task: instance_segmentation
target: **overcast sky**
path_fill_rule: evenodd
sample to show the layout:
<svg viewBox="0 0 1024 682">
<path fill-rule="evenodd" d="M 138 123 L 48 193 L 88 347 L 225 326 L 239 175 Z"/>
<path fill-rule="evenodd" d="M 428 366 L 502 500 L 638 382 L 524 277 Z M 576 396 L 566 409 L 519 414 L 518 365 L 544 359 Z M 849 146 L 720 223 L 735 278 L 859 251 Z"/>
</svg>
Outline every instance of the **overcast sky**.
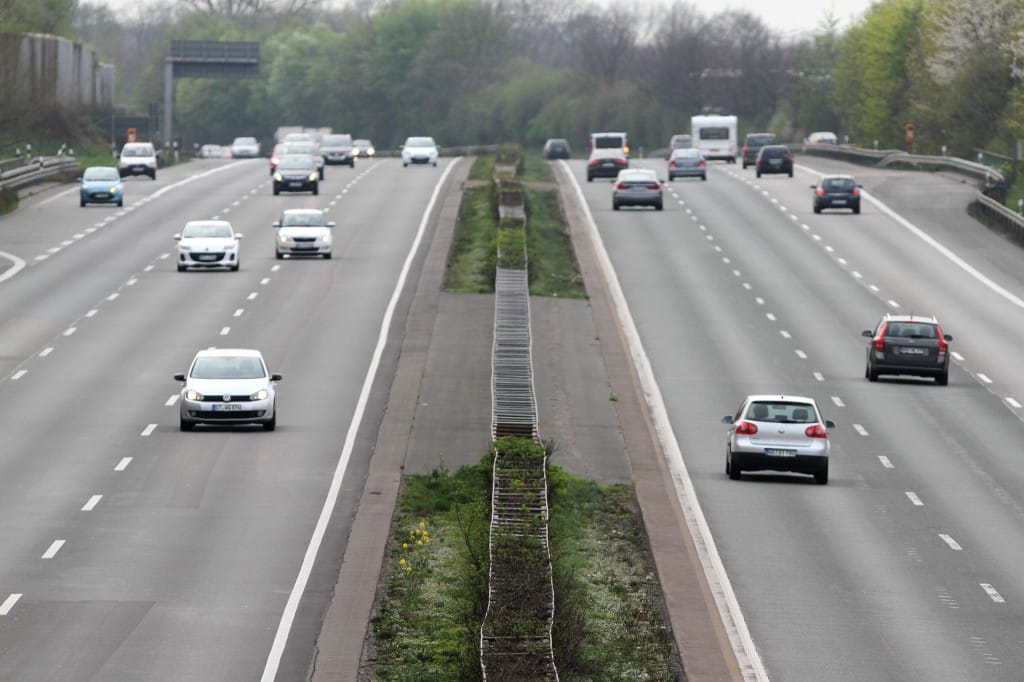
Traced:
<svg viewBox="0 0 1024 682">
<path fill-rule="evenodd" d="M 815 31 L 829 11 L 838 20 L 840 29 L 844 29 L 863 16 L 874 0 L 688 0 L 691 4 L 699 8 L 705 16 L 711 16 L 727 9 L 739 9 L 748 11 L 761 17 L 766 25 L 788 36 Z M 641 2 L 649 2 L 652 0 L 641 0 Z M 624 0 L 612 0 L 619 3 Z"/>
</svg>

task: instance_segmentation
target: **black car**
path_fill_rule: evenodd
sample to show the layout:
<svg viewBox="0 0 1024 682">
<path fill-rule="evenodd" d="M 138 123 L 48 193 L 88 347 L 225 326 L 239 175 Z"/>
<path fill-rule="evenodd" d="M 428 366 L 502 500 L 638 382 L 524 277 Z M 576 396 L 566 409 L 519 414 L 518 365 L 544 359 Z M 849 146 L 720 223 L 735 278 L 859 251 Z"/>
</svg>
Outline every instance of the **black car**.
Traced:
<svg viewBox="0 0 1024 682">
<path fill-rule="evenodd" d="M 560 159 L 571 159 L 571 148 L 567 140 L 559 138 L 553 138 L 546 141 L 543 149 L 544 157 L 549 160 Z"/>
<path fill-rule="evenodd" d="M 276 167 L 273 178 L 273 194 L 278 195 L 281 191 L 296 192 L 311 191 L 314 195 L 318 195 L 319 173 L 316 161 L 313 156 L 306 154 L 301 155 L 288 155 L 282 156 Z"/>
<path fill-rule="evenodd" d="M 348 165 L 353 168 L 355 163 L 355 153 L 353 148 L 354 144 L 351 135 L 345 134 L 327 134 L 321 139 L 320 152 L 323 158 L 325 164 L 331 165 L 335 164 L 342 165 Z"/>
<path fill-rule="evenodd" d="M 593 150 L 588 160 L 587 171 L 588 183 L 596 177 L 614 178 L 618 176 L 619 171 L 629 167 L 629 162 L 627 156 L 621 149 L 613 148 L 601 148 Z"/>
<path fill-rule="evenodd" d="M 751 133 L 746 136 L 742 150 L 742 166 L 744 169 L 751 165 L 755 164 L 759 150 L 764 146 L 777 144 L 776 136 L 772 133 L 761 132 L 759 133 Z"/>
<path fill-rule="evenodd" d="M 810 187 L 814 190 L 813 207 L 814 213 L 820 213 L 824 209 L 840 208 L 849 209 L 856 214 L 860 213 L 860 186 L 850 175 L 828 175 L 822 177 L 820 181 Z"/>
<path fill-rule="evenodd" d="M 789 177 L 793 177 L 793 155 L 787 146 L 783 145 L 766 145 L 761 147 L 758 153 L 755 164 L 756 176 L 760 178 L 763 173 L 787 173 Z"/>
<path fill-rule="evenodd" d="M 948 345 L 953 339 L 950 335 L 944 334 L 936 318 L 932 316 L 902 315 L 885 314 L 873 330 L 866 330 L 861 334 L 871 340 L 866 350 L 865 377 L 871 382 L 877 381 L 879 375 L 906 375 L 932 377 L 939 386 L 947 386 L 950 357 Z"/>
</svg>

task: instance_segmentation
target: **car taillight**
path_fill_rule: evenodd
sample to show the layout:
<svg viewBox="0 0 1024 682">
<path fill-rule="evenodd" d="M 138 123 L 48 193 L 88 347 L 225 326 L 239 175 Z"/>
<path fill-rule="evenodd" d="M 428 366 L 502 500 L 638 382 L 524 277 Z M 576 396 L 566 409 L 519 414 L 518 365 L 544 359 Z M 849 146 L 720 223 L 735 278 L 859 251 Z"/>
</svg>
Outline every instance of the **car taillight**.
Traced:
<svg viewBox="0 0 1024 682">
<path fill-rule="evenodd" d="M 617 190 L 624 190 L 628 189 L 628 185 L 624 183 L 619 183 L 615 186 Z"/>
<path fill-rule="evenodd" d="M 748 149 L 748 148 L 745 144 L 742 149 L 742 151 L 745 155 L 747 153 Z"/>
<path fill-rule="evenodd" d="M 857 197 L 860 195 L 859 189 L 855 188 L 852 191 L 852 196 Z"/>
<path fill-rule="evenodd" d="M 826 192 L 823 188 L 818 188 L 815 193 L 819 196 L 825 196 Z"/>
<path fill-rule="evenodd" d="M 703 168 L 706 166 L 706 162 L 703 160 L 702 159 L 699 163 L 699 165 L 702 169 Z"/>
<path fill-rule="evenodd" d="M 591 166 L 596 166 L 600 164 L 600 160 L 598 159 L 594 159 L 590 161 L 588 165 Z"/>
<path fill-rule="evenodd" d="M 874 350 L 878 352 L 884 352 L 885 346 L 884 342 L 885 338 L 885 334 L 887 329 L 888 324 L 886 321 L 881 328 L 877 336 L 874 340 Z"/>
<path fill-rule="evenodd" d="M 746 421 L 741 421 L 736 428 L 736 434 L 751 435 L 758 433 L 758 429 L 756 425 L 750 422 Z"/>
<path fill-rule="evenodd" d="M 672 168 L 676 168 L 677 166 L 675 162 L 673 161 L 674 162 L 670 162 L 669 167 Z"/>
<path fill-rule="evenodd" d="M 660 184 L 658 183 L 655 183 L 647 185 L 647 188 L 652 190 L 656 190 L 660 189 Z"/>
<path fill-rule="evenodd" d="M 805 435 L 810 438 L 827 438 L 827 432 L 824 426 L 820 424 L 815 424 L 805 428 Z"/>
<path fill-rule="evenodd" d="M 948 344 L 944 338 L 944 334 L 939 326 L 936 326 L 936 329 L 938 337 L 938 352 L 940 355 L 944 354 L 948 352 Z"/>
<path fill-rule="evenodd" d="M 622 166 L 626 166 L 628 162 L 624 159 L 616 159 L 616 164 Z"/>
</svg>

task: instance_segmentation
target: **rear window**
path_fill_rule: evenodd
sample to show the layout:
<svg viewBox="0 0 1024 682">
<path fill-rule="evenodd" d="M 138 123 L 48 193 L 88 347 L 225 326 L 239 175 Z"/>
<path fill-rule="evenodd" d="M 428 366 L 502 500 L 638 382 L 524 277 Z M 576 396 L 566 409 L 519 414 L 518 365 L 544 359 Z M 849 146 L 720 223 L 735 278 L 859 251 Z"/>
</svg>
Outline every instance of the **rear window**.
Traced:
<svg viewBox="0 0 1024 682">
<path fill-rule="evenodd" d="M 783 401 L 754 401 L 748 407 L 745 418 L 752 421 L 786 423 L 816 423 L 818 420 L 812 405 L 807 403 Z"/>
<path fill-rule="evenodd" d="M 833 178 L 823 181 L 823 187 L 828 191 L 851 191 L 855 186 L 854 180 L 849 179 Z"/>
<path fill-rule="evenodd" d="M 768 158 L 779 158 L 787 156 L 789 152 L 788 148 L 780 146 L 764 146 L 761 151 L 762 156 Z"/>
<path fill-rule="evenodd" d="M 749 146 L 762 146 L 775 143 L 776 141 L 775 135 L 771 134 L 752 134 L 747 136 L 746 143 Z"/>
<path fill-rule="evenodd" d="M 929 324 L 921 323 L 890 322 L 886 330 L 886 337 L 917 338 L 933 339 L 938 337 L 934 326 Z"/>
</svg>

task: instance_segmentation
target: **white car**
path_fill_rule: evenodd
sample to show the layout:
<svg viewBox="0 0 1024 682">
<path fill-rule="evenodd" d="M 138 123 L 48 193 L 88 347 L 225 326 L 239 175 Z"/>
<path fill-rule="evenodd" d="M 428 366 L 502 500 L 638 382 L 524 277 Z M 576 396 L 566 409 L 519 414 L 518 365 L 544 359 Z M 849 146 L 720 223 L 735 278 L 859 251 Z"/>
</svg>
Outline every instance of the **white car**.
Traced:
<svg viewBox="0 0 1024 682">
<path fill-rule="evenodd" d="M 277 229 L 276 248 L 276 258 L 281 259 L 286 255 L 295 256 L 320 256 L 329 260 L 332 256 L 332 228 L 337 224 L 333 221 L 327 221 L 322 210 L 310 208 L 285 209 L 280 219 L 271 224 Z"/>
<path fill-rule="evenodd" d="M 132 175 L 148 175 L 151 179 L 156 180 L 157 162 L 157 155 L 153 144 L 149 142 L 129 142 L 124 145 L 121 151 L 118 164 L 118 172 L 121 177 Z"/>
<path fill-rule="evenodd" d="M 233 141 L 230 147 L 230 151 L 232 158 L 254 158 L 259 156 L 260 150 L 259 142 L 253 137 L 236 137 Z"/>
<path fill-rule="evenodd" d="M 735 414 L 723 416 L 722 422 L 729 425 L 727 441 L 725 470 L 731 479 L 738 480 L 744 471 L 770 470 L 811 474 L 818 484 L 827 484 L 829 476 L 829 456 L 830 448 L 827 429 L 834 428 L 834 422 L 823 419 L 814 398 L 800 396 L 775 394 L 771 395 L 751 395 L 746 397 Z"/>
<path fill-rule="evenodd" d="M 188 221 L 182 232 L 174 235 L 174 239 L 178 241 L 177 271 L 182 272 L 191 267 L 208 268 L 226 267 L 233 271 L 238 271 L 240 264 L 239 240 L 244 236 L 235 232 L 228 221 L 217 220 Z"/>
<path fill-rule="evenodd" d="M 276 397 L 274 383 L 282 379 L 281 374 L 271 374 L 260 352 L 252 349 L 208 349 L 199 351 L 194 358 L 188 372 L 174 375 L 176 381 L 184 382 L 180 397 L 180 431 L 190 431 L 198 424 L 260 424 L 266 432 L 276 429 Z"/>
<path fill-rule="evenodd" d="M 432 137 L 409 137 L 401 147 L 401 156 L 404 168 L 410 164 L 429 164 L 433 166 L 437 166 L 438 154 L 438 146 Z"/>
</svg>

